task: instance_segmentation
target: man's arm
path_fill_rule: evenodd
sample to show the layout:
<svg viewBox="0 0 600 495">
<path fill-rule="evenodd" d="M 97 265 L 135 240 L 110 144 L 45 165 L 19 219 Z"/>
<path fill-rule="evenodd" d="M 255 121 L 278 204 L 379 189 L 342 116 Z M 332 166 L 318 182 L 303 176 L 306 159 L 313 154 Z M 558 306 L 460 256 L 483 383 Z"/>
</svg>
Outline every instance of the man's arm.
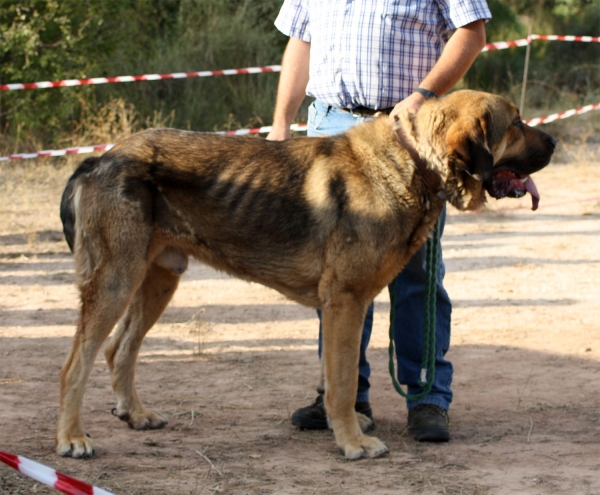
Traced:
<svg viewBox="0 0 600 495">
<path fill-rule="evenodd" d="M 421 83 L 420 87 L 434 92 L 440 96 L 444 95 L 454 87 L 469 69 L 477 56 L 486 44 L 486 37 L 484 21 L 478 20 L 457 29 L 449 40 L 437 62 Z M 425 97 L 419 93 L 414 92 L 396 105 L 390 115 L 393 120 L 404 108 L 408 108 L 411 113 L 416 113 L 420 106 L 425 101 Z"/>
<path fill-rule="evenodd" d="M 290 37 L 283 57 L 272 127 L 266 139 L 273 140 L 281 140 L 291 138 L 290 126 L 300 107 L 306 95 L 306 89 L 309 77 L 310 44 L 297 38 Z"/>
</svg>

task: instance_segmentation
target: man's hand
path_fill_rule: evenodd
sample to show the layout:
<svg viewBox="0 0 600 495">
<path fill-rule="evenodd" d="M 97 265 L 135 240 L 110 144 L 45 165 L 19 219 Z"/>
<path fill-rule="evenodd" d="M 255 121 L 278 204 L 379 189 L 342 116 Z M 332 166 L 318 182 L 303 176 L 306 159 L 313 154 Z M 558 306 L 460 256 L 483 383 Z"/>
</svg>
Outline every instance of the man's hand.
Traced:
<svg viewBox="0 0 600 495">
<path fill-rule="evenodd" d="M 271 130 L 266 137 L 267 140 L 279 141 L 282 140 L 290 139 L 292 136 L 291 132 L 289 128 L 276 128 L 273 126 Z"/>
<path fill-rule="evenodd" d="M 393 125 L 399 140 L 405 148 L 413 147 L 412 142 L 402 124 L 400 118 L 400 113 L 407 111 L 412 114 L 416 114 L 420 107 L 427 99 L 420 93 L 414 92 L 403 100 L 396 104 L 389 116 L 390 119 Z"/>
<path fill-rule="evenodd" d="M 397 121 L 399 115 L 404 109 L 408 109 L 409 113 L 416 114 L 421 105 L 427 100 L 421 93 L 415 92 L 406 98 L 395 105 L 392 111 L 389 116 L 392 121 Z"/>
</svg>

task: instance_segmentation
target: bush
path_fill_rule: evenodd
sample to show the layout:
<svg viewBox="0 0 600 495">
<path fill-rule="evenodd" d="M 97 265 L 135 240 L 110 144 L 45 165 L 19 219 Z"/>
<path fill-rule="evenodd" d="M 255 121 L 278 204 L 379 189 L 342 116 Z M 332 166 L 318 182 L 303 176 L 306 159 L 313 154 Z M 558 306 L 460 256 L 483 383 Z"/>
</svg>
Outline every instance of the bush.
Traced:
<svg viewBox="0 0 600 495">
<path fill-rule="evenodd" d="M 7 83 L 234 68 L 279 64 L 287 40 L 272 24 L 284 0 L 22 0 L 0 0 L 0 83 Z M 279 76 L 275 74 L 255 74 L 32 90 L 0 92 L 0 145 L 10 152 L 77 144 L 76 140 L 93 136 L 100 116 L 108 108 L 127 109 L 136 118 L 128 132 L 149 125 L 167 122 L 176 127 L 204 131 L 270 124 Z M 597 102 L 600 83 L 600 44 L 535 41 L 533 45 L 528 90 L 528 107 L 547 107 L 558 101 L 574 104 Z M 494 19 L 486 26 L 489 42 L 525 38 L 530 22 L 535 32 L 543 34 L 575 34 L 596 35 L 600 20 L 600 2 L 589 0 L 548 0 L 542 3 L 529 0 L 489 0 Z M 517 102 L 520 95 L 525 48 L 482 53 L 464 80 L 464 86 L 506 94 Z"/>
<path fill-rule="evenodd" d="M 559 42 L 538 40 L 532 42 L 528 76 L 526 108 L 552 108 L 556 102 L 563 102 L 561 109 L 565 110 L 564 103 L 579 105 L 597 102 L 600 95 L 600 43 Z M 588 0 L 551 0 L 546 2 L 518 1 L 501 2 L 497 0 L 488 1 L 494 19 L 486 26 L 488 42 L 501 41 L 526 38 L 531 25 L 534 34 L 584 35 L 598 36 L 600 23 L 600 3 Z M 507 50 L 486 52 L 480 55 L 465 78 L 465 83 L 469 87 L 508 95 L 514 101 L 519 102 L 521 92 L 526 48 L 512 48 Z"/>
</svg>

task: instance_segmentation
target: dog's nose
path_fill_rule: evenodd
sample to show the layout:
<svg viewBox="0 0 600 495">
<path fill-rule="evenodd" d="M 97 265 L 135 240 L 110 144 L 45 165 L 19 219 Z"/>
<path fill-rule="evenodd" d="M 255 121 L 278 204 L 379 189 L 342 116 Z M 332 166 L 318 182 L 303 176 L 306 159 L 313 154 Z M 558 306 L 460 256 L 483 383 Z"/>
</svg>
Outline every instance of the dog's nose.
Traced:
<svg viewBox="0 0 600 495">
<path fill-rule="evenodd" d="M 558 140 L 553 137 L 551 137 L 550 140 L 552 147 L 555 148 L 558 141 Z"/>
</svg>

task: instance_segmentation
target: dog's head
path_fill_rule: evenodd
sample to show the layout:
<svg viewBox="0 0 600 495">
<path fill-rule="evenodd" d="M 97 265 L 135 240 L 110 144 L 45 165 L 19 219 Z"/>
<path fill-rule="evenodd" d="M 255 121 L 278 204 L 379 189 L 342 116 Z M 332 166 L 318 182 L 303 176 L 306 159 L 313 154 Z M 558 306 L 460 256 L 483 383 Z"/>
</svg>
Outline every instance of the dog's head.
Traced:
<svg viewBox="0 0 600 495">
<path fill-rule="evenodd" d="M 500 96 L 476 91 L 465 90 L 455 92 L 442 99 L 427 101 L 416 115 L 404 114 L 402 121 L 412 136 L 419 154 L 440 174 L 448 200 L 458 209 L 476 209 L 485 202 L 485 190 L 491 196 L 498 199 L 505 197 L 523 197 L 528 191 L 532 197 L 532 209 L 536 210 L 539 200 L 539 193 L 530 175 L 544 168 L 549 162 L 554 151 L 556 140 L 538 129 L 530 127 L 522 121 L 517 108 L 506 99 Z"/>
</svg>

